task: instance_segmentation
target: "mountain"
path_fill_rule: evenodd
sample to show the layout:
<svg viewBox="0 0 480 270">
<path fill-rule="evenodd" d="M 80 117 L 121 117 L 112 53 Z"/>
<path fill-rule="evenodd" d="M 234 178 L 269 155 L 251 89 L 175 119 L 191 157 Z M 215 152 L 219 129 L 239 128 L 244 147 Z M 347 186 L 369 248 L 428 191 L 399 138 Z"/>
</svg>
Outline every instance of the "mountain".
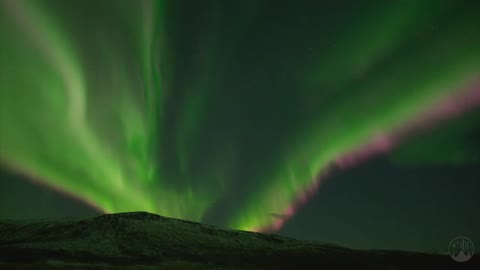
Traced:
<svg viewBox="0 0 480 270">
<path fill-rule="evenodd" d="M 457 264 L 447 255 L 439 255 L 394 251 L 376 251 L 354 250 L 338 246 L 298 240 L 275 235 L 223 229 L 208 225 L 165 217 L 144 212 L 132 212 L 102 215 L 97 217 L 31 220 L 0 220 L 0 268 L 11 269 L 285 269 L 356 268 L 360 267 L 370 269 L 434 269 Z"/>
</svg>

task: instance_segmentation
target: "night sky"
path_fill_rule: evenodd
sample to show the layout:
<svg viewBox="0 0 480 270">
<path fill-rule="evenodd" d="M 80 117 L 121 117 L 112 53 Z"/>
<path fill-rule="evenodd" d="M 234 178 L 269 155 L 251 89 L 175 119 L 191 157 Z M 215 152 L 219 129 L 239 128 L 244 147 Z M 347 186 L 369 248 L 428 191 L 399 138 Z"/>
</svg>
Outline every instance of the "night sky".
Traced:
<svg viewBox="0 0 480 270">
<path fill-rule="evenodd" d="M 163 1 L 50 0 L 45 1 L 0 0 L 0 218 L 29 218 L 92 215 L 107 212 L 144 211 L 236 229 L 277 233 L 302 239 L 333 243 L 355 248 L 444 251 L 455 236 L 467 236 L 480 246 L 480 84 L 480 5 L 475 1 Z"/>
</svg>

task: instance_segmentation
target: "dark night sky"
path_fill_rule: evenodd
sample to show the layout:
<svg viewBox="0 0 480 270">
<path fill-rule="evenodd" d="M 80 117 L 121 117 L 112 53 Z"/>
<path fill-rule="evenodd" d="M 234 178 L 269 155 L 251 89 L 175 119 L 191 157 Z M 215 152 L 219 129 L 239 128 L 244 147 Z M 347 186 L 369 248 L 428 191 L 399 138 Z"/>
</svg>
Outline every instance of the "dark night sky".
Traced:
<svg viewBox="0 0 480 270">
<path fill-rule="evenodd" d="M 473 1 L 207 1 L 56 1 L 4 1 L 0 7 L 0 218 L 30 218 L 92 215 L 104 212 L 144 211 L 244 230 L 269 231 L 302 239 L 322 241 L 357 248 L 444 251 L 454 236 L 465 235 L 480 245 L 479 191 L 480 183 L 480 33 L 479 3 Z"/>
<path fill-rule="evenodd" d="M 303 239 L 313 239 L 356 248 L 413 250 L 428 251 L 446 251 L 450 240 L 459 235 L 468 236 L 477 243 L 480 238 L 478 211 L 480 204 L 477 194 L 480 186 L 478 179 L 478 165 L 450 166 L 414 166 L 410 168 L 397 167 L 384 158 L 378 158 L 349 171 L 340 172 L 327 181 L 308 205 L 303 209 L 282 229 L 281 233 Z"/>
</svg>

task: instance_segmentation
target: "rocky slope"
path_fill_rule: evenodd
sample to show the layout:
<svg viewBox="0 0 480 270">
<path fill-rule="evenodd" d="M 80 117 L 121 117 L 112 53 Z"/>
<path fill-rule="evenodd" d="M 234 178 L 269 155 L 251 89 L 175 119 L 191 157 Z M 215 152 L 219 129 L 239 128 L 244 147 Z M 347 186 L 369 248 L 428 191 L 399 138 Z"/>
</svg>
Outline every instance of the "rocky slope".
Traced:
<svg viewBox="0 0 480 270">
<path fill-rule="evenodd" d="M 20 221 L 0 221 L 0 268 L 11 269 L 198 269 L 304 269 L 325 267 L 330 269 L 350 267 L 366 267 L 372 269 L 433 269 L 443 266 L 458 266 L 450 257 L 442 255 L 434 255 L 395 251 L 365 251 L 353 250 L 336 246 L 298 240 L 274 235 L 222 229 L 212 226 L 164 217 L 144 212 L 131 212 L 105 215 L 81 219 L 34 220 Z"/>
</svg>

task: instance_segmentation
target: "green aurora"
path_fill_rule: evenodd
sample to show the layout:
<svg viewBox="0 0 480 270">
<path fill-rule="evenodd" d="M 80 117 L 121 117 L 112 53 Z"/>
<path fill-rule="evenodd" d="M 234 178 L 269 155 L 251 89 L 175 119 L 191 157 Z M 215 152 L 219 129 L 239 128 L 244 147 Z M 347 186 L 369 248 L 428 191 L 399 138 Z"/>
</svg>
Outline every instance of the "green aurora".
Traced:
<svg viewBox="0 0 480 270">
<path fill-rule="evenodd" d="M 143 210 L 166 216 L 197 221 L 211 220 L 233 228 L 252 230 L 269 226 L 277 220 L 271 213 L 284 213 L 317 179 L 336 160 L 379 136 L 401 128 L 437 104 L 477 82 L 480 75 L 480 19 L 476 1 L 347 1 L 348 5 L 309 3 L 290 5 L 267 1 L 201 1 L 187 5 L 182 1 L 34 1 L 0 0 L 0 160 L 3 166 L 82 199 L 105 212 L 117 212 Z M 393 160 L 400 160 L 407 154 L 399 153 Z"/>
</svg>

